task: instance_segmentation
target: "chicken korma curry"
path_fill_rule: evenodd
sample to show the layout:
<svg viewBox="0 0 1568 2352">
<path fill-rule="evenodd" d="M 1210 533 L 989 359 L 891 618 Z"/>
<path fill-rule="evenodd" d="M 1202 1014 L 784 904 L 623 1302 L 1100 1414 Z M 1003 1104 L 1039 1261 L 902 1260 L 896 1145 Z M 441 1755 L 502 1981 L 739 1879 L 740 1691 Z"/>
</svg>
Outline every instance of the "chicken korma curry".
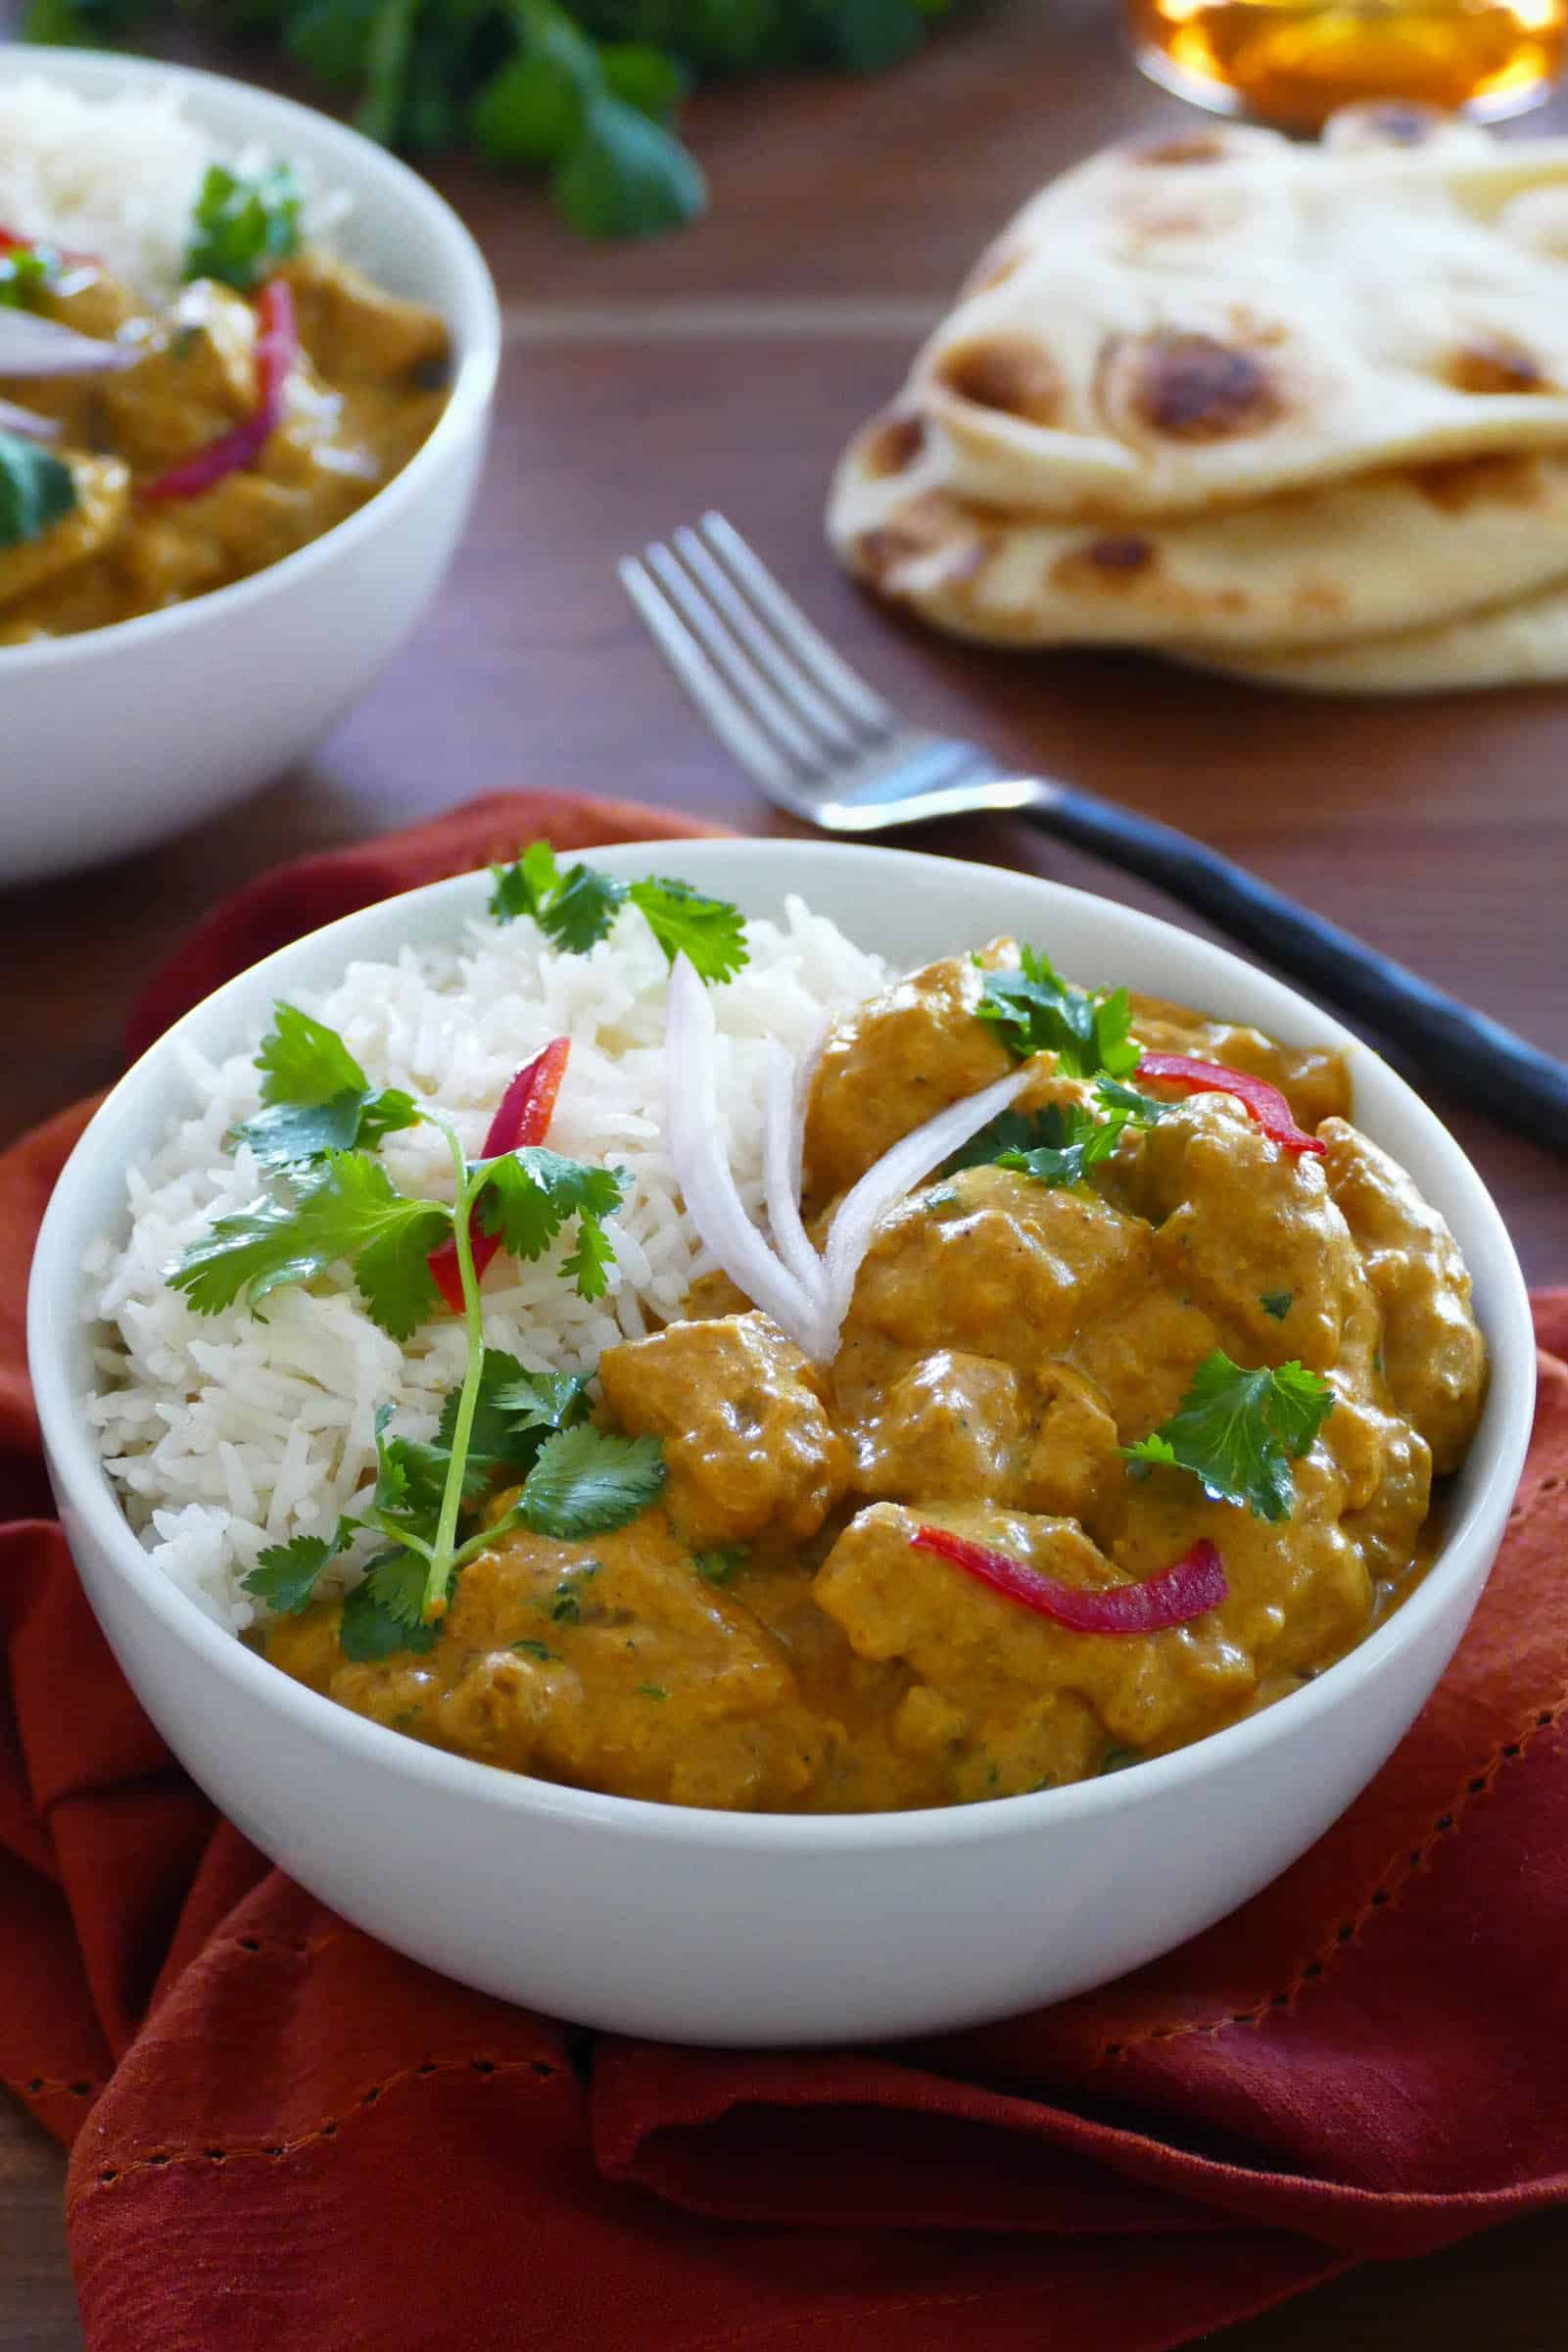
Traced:
<svg viewBox="0 0 1568 2352">
<path fill-rule="evenodd" d="M 430 1446 L 385 1440 L 375 1503 L 329 1543 L 279 1546 L 246 1582 L 274 1613 L 259 1638 L 280 1668 L 385 1726 L 502 1767 L 628 1797 L 705 1806 L 821 1812 L 952 1805 L 1072 1783 L 1185 1745 L 1286 1696 L 1355 1646 L 1409 1591 L 1434 1547 L 1434 1486 L 1462 1461 L 1483 1405 L 1487 1361 L 1456 1244 L 1402 1170 L 1354 1128 L 1344 1062 L 1158 1001 L 1074 989 L 1041 953 L 1005 941 L 901 979 L 833 1023 L 804 1099 L 798 1234 L 775 1201 L 776 1283 L 756 1229 L 755 1289 L 707 1275 L 680 1318 L 604 1352 L 595 1380 L 529 1373 L 480 1341 L 479 1278 L 498 1250 L 539 1254 L 544 1224 L 579 1234 L 563 1272 L 588 1281 L 618 1178 L 543 1147 L 568 1041 L 547 1049 L 515 1080 L 451 1208 L 404 1202 L 436 1293 L 469 1320 L 469 1373 Z M 380 1169 L 367 1150 L 340 1148 L 327 1177 L 290 1177 L 287 1230 L 226 1219 L 171 1277 L 202 1310 L 302 1275 L 301 1257 L 355 1249 L 342 1201 Z M 275 1090 L 251 1134 L 321 1119 L 302 1098 L 337 1081 L 341 1143 L 364 1144 L 415 1107 L 373 1090 L 350 1056 Z M 667 906 L 637 898 L 671 956 L 671 1086 L 703 1094 L 701 1043 L 675 1032 L 702 961 L 691 894 Z M 544 865 L 499 877 L 495 911 L 603 936 Z M 367 1526 L 392 1545 L 347 1597 L 316 1585 L 337 1551 Z M 725 1263 L 725 1211 L 690 1146 L 683 1176 L 689 1210 Z M 355 1274 L 370 1300 L 390 1292 L 385 1203 Z M 307 1066 L 304 1017 L 282 1006 L 262 1066 Z M 924 1129 L 964 1138 L 901 1183 Z"/>
<path fill-rule="evenodd" d="M 0 648 L 96 629 L 217 590 L 281 560 L 356 511 L 407 463 L 431 433 L 446 403 L 450 338 L 433 311 L 384 291 L 345 262 L 299 240 L 286 171 L 253 183 L 216 170 L 198 210 L 188 282 L 170 304 L 148 299 L 93 261 L 0 230 Z"/>
</svg>

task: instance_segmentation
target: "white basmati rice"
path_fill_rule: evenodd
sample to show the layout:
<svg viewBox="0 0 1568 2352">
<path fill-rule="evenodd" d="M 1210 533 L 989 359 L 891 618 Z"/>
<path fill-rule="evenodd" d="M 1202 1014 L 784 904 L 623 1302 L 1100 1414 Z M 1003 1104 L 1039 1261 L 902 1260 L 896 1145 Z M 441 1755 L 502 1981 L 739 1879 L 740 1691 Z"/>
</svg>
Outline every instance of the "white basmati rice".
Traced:
<svg viewBox="0 0 1568 2352">
<path fill-rule="evenodd" d="M 249 148 L 237 155 L 225 150 L 188 118 L 172 84 L 123 90 L 107 99 L 89 99 L 41 75 L 0 82 L 0 225 L 24 238 L 46 241 L 94 258 L 149 298 L 172 298 L 181 282 L 196 202 L 206 170 L 216 161 L 250 172 L 273 161 L 290 161 L 302 182 L 306 232 L 320 238 L 348 210 L 348 199 L 316 188 L 301 160 Z"/>
<path fill-rule="evenodd" d="M 98 1242 L 86 1267 L 101 1386 L 87 1408 L 128 1516 L 156 1563 L 221 1624 L 242 1631 L 258 1612 L 239 1583 L 264 1548 L 300 1533 L 330 1533 L 341 1513 L 366 1502 L 374 1483 L 374 1414 L 390 1400 L 400 1434 L 432 1437 L 444 1393 L 462 1377 L 465 1339 L 457 1320 L 443 1316 L 402 1348 L 370 1321 L 349 1277 L 273 1294 L 261 1320 L 242 1306 L 201 1318 L 165 1279 L 171 1265 L 216 1217 L 253 1201 L 261 1185 L 250 1153 L 225 1150 L 224 1136 L 259 1107 L 258 1038 L 215 1068 L 191 1050 L 185 1063 L 194 1105 L 149 1161 L 126 1172 L 129 1231 Z M 554 1036 L 569 1035 L 572 1052 L 548 1138 L 564 1154 L 623 1167 L 630 1182 L 610 1233 L 617 1254 L 605 1299 L 585 1303 L 558 1273 L 570 1241 L 531 1266 L 499 1255 L 485 1281 L 485 1340 L 537 1369 L 591 1370 L 604 1348 L 677 1312 L 692 1278 L 711 1267 L 679 1201 L 664 1136 L 665 959 L 639 915 L 623 912 L 606 940 L 584 957 L 553 951 L 531 923 L 475 922 L 450 948 L 352 966 L 325 998 L 304 992 L 298 1000 L 340 1032 L 375 1085 L 404 1086 L 451 1120 L 474 1155 L 509 1078 Z M 760 1220 L 767 1038 L 804 1052 L 831 1011 L 860 1001 L 886 979 L 885 967 L 793 898 L 781 923 L 748 924 L 749 964 L 714 994 L 722 1117 L 741 1197 Z M 439 1132 L 426 1127 L 387 1137 L 380 1154 L 401 1190 L 451 1198 L 451 1163 Z"/>
</svg>

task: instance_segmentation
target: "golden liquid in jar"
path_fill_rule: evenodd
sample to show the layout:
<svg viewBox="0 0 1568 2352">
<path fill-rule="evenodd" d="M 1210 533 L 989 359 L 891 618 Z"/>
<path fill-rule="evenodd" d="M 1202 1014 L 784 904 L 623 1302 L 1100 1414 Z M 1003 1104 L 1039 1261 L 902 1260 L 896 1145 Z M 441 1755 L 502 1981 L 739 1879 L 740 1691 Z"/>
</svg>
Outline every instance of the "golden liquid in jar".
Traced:
<svg viewBox="0 0 1568 2352">
<path fill-rule="evenodd" d="M 1336 6 L 1326 0 L 1129 0 L 1138 61 L 1153 77 L 1199 104 L 1294 127 L 1315 128 L 1339 107 L 1356 101 L 1402 100 L 1492 119 L 1523 110 L 1544 97 L 1562 66 L 1568 33 L 1568 0 L 1362 0 Z"/>
</svg>

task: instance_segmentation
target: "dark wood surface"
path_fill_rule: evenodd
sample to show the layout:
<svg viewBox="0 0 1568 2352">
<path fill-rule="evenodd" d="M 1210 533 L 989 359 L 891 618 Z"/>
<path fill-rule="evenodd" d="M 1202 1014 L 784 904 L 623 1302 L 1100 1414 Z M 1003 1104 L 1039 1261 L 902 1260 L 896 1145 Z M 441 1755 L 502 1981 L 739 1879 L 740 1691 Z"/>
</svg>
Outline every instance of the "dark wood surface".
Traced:
<svg viewBox="0 0 1568 2352">
<path fill-rule="evenodd" d="M 945 648 L 886 621 L 838 579 L 820 540 L 825 475 L 842 438 L 896 384 L 912 345 L 988 234 L 1040 178 L 1099 140 L 1184 117 L 1123 63 L 1108 0 L 1002 1 L 966 19 L 905 72 L 867 85 L 812 79 L 704 96 L 690 121 L 713 180 L 715 216 L 699 230 L 650 248 L 586 249 L 555 227 L 534 196 L 454 165 L 434 174 L 482 235 L 507 308 L 508 351 L 487 481 L 471 533 L 434 612 L 410 647 L 306 770 L 170 847 L 90 876 L 0 896 L 0 1139 L 114 1075 L 122 1010 L 185 926 L 251 874 L 303 850 L 369 836 L 500 784 L 568 785 L 663 800 L 753 830 L 790 830 L 757 803 L 675 688 L 620 597 L 611 558 L 713 504 L 733 515 L 855 661 L 925 721 L 984 736 L 1021 766 L 1059 773 L 1186 827 L 1544 1044 L 1568 1051 L 1568 691 L 1381 704 L 1281 698 L 1115 656 L 1004 657 Z M 1552 2352 L 1568 2338 L 1568 2224 L 1549 2216 L 1418 2263 L 1367 2269 L 1224 2337 L 1226 2351 Z M 0 2101 L 0 2352 L 64 2352 L 79 2344 L 59 2216 L 59 2152 L 25 2119 Z M 1428 1087 L 1500 1200 L 1532 1280 L 1568 1279 L 1562 1164 L 1466 1111 L 1434 1075 Z M 1157 896 L 1012 823 L 956 832 L 934 845 L 1030 868 L 1154 906 Z"/>
</svg>

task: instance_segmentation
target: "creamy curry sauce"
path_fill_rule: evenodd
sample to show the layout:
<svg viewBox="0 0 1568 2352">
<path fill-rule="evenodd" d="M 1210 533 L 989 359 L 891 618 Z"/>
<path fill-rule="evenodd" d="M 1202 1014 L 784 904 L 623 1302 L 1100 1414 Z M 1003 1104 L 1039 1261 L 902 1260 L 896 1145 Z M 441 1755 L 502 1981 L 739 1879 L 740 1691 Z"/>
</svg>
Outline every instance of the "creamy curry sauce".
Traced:
<svg viewBox="0 0 1568 2352">
<path fill-rule="evenodd" d="M 147 502 L 138 491 L 251 418 L 258 405 L 256 311 L 245 297 L 211 279 L 190 284 L 167 311 L 156 310 L 106 271 L 73 265 L 58 291 L 39 296 L 38 310 L 86 335 L 131 342 L 142 356 L 122 372 L 43 381 L 0 378 L 0 396 L 62 423 L 51 449 L 71 466 L 76 506 L 40 535 L 0 551 L 0 648 L 102 627 L 217 590 L 280 560 L 355 512 L 404 466 L 429 436 L 445 405 L 450 337 L 437 312 L 383 291 L 347 264 L 309 249 L 278 268 L 293 293 L 301 349 L 286 389 L 284 414 L 255 461 L 197 497 Z"/>
<path fill-rule="evenodd" d="M 1402 1172 L 1348 1123 L 1349 1078 L 1337 1053 L 1284 1049 L 1257 1033 L 1135 996 L 1136 1032 L 1147 1049 L 1185 1051 L 1270 1079 L 1328 1152 L 1291 1158 L 1222 1094 L 1182 1100 L 1078 1187 L 1056 1190 L 992 1165 L 930 1180 L 888 1215 L 862 1268 L 837 1359 L 822 1373 L 723 1280 L 698 1286 L 689 1317 L 602 1358 L 603 1417 L 663 1439 L 668 1477 L 661 1504 L 616 1532 L 572 1544 L 512 1532 L 462 1571 L 442 1638 L 427 1655 L 354 1664 L 339 1650 L 335 1602 L 271 1625 L 265 1651 L 284 1669 L 372 1719 L 492 1764 L 626 1796 L 709 1806 L 822 1812 L 947 1805 L 1065 1784 L 1191 1742 L 1290 1692 L 1348 1651 L 1407 1592 L 1428 1559 L 1432 1479 L 1458 1466 L 1481 1412 L 1487 1364 L 1456 1244 Z M 806 1211 L 817 1219 L 895 1139 L 1010 1068 L 1006 1047 L 974 1015 L 983 975 L 956 958 L 900 983 L 835 1026 L 813 1086 L 806 1140 Z M 1295 1474 L 1294 1514 L 1277 1526 L 1205 1495 L 1192 1475 L 1164 1468 L 1136 1480 L 1117 1451 L 1174 1412 L 1197 1365 L 1218 1346 L 1249 1367 L 1298 1360 L 1332 1382 L 1334 1407 Z M 909 1541 L 930 1521 L 997 1547 L 1061 1581 L 1097 1588 L 1153 1575 L 1206 1535 L 1221 1549 L 1230 1595 L 1204 1617 L 1152 1635 L 1083 1635 L 1035 1615 Z M 1020 1108 L 1089 1098 L 1047 1055 Z"/>
</svg>

